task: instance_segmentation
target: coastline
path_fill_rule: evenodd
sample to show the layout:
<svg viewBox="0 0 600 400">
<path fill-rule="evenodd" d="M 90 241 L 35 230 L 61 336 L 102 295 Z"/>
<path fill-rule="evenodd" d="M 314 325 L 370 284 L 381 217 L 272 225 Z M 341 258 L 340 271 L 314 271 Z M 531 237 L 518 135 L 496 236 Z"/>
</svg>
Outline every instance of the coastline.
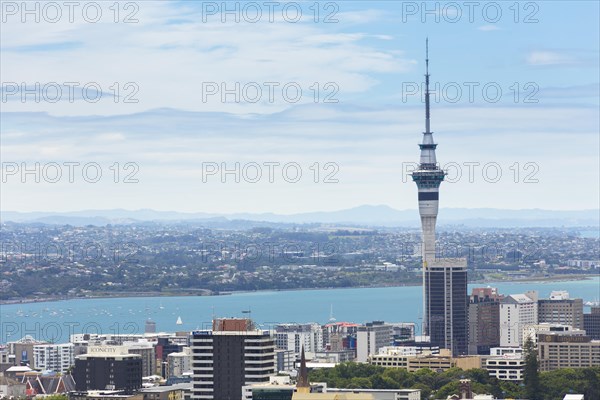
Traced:
<svg viewBox="0 0 600 400">
<path fill-rule="evenodd" d="M 382 288 L 393 287 L 408 287 L 421 286 L 420 282 L 414 283 L 382 285 L 375 285 L 340 287 L 300 288 L 270 289 L 235 291 L 224 291 L 214 292 L 204 289 L 191 290 L 179 293 L 171 292 L 125 292 L 110 294 L 91 294 L 88 296 L 83 296 L 73 297 L 61 296 L 38 298 L 28 298 L 9 300 L 0 300 L 0 306 L 7 305 L 38 303 L 72 300 L 101 299 L 145 297 L 185 297 L 208 296 L 224 296 L 238 294 L 268 292 L 295 291 L 346 289 Z M 486 279 L 471 281 L 467 284 L 511 283 L 576 281 L 587 280 L 600 276 L 600 274 L 577 274 L 575 275 L 557 275 L 545 277 L 531 277 L 519 278 L 486 280 Z"/>
</svg>

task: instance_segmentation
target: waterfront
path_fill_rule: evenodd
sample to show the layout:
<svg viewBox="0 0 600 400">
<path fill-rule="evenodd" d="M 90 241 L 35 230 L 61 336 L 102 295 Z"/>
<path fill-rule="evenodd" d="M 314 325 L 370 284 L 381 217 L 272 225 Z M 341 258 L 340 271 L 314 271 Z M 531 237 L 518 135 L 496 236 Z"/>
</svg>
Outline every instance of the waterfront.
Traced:
<svg viewBox="0 0 600 400">
<path fill-rule="evenodd" d="M 0 342 L 15 340 L 27 334 L 54 342 L 67 341 L 69 333 L 95 332 L 112 333 L 143 333 L 145 321 L 149 318 L 156 322 L 158 331 L 187 331 L 209 327 L 212 316 L 225 317 L 250 316 L 265 329 L 277 323 L 288 322 L 312 322 L 323 323 L 328 322 L 332 308 L 334 318 L 338 321 L 350 321 L 360 323 L 375 320 L 383 320 L 391 322 L 420 322 L 422 294 L 420 286 L 396 287 L 246 292 L 222 296 L 141 297 L 127 298 L 107 298 L 85 299 L 4 305 L 0 305 Z M 522 293 L 528 290 L 538 290 L 541 298 L 546 297 L 554 290 L 568 290 L 572 298 L 582 298 L 586 301 L 596 301 L 600 296 L 600 276 L 585 280 L 530 282 L 503 282 L 483 284 L 470 284 L 468 288 L 487 286 L 497 287 L 502 294 Z M 183 321 L 181 325 L 175 324 L 180 315 Z"/>
</svg>

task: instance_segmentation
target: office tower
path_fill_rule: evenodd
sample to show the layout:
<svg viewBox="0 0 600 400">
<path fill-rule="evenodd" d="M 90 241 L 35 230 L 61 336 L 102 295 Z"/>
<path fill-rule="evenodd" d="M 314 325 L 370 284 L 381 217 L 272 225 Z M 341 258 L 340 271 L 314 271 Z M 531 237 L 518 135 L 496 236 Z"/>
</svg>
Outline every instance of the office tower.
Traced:
<svg viewBox="0 0 600 400">
<path fill-rule="evenodd" d="M 420 162 L 417 170 L 413 171 L 412 177 L 418 188 L 419 211 L 421 220 L 422 232 L 423 293 L 423 331 L 425 335 L 429 335 L 432 345 L 437 345 L 451 350 L 454 355 L 467 354 L 467 260 L 462 258 L 452 259 L 440 259 L 436 257 L 435 236 L 435 229 L 438 211 L 439 193 L 439 187 L 445 176 L 445 172 L 441 169 L 437 163 L 435 150 L 437 145 L 433 140 L 433 133 L 430 129 L 430 108 L 428 43 L 426 41 L 425 109 L 425 130 L 420 148 Z"/>
<path fill-rule="evenodd" d="M 468 353 L 484 355 L 489 354 L 491 348 L 500 346 L 500 301 L 503 297 L 497 294 L 497 288 L 474 288 L 469 299 L 468 312 L 468 324 L 469 328 L 468 341 Z"/>
<path fill-rule="evenodd" d="M 523 345 L 523 329 L 528 325 L 532 325 L 537 324 L 538 319 L 537 312 L 537 300 L 536 295 L 530 293 L 530 295 L 522 294 L 516 294 L 510 295 L 500 301 L 500 346 L 505 347 L 519 347 Z"/>
<path fill-rule="evenodd" d="M 42 344 L 33 346 L 33 354 L 34 364 L 36 369 L 42 371 L 50 370 L 59 373 L 65 373 L 73 366 L 75 361 L 74 352 L 74 345 L 71 343 L 65 343 L 63 344 Z"/>
<path fill-rule="evenodd" d="M 600 340 L 600 306 L 592 306 L 590 313 L 584 314 L 584 329 L 587 335 L 594 340 Z"/>
<path fill-rule="evenodd" d="M 383 347 L 390 346 L 393 342 L 393 326 L 382 321 L 374 321 L 358 327 L 357 336 L 357 356 L 356 360 L 359 362 L 366 362 L 371 354 L 372 355 L 377 354 L 379 349 Z"/>
<path fill-rule="evenodd" d="M 191 338 L 193 382 L 192 399 L 201 399 L 236 400 L 242 398 L 242 387 L 256 383 L 269 382 L 269 377 L 275 373 L 275 344 L 270 332 L 255 329 L 251 321 L 246 319 L 220 319 L 213 321 L 213 330 L 194 331 Z"/>
<path fill-rule="evenodd" d="M 564 368 L 573 368 L 600 367 L 600 341 L 596 340 L 591 340 L 590 336 L 576 335 L 565 333 L 554 333 L 550 334 L 539 334 L 537 343 L 540 371 L 549 371 Z"/>
<path fill-rule="evenodd" d="M 142 360 L 140 355 L 136 354 L 129 354 L 127 347 L 121 346 L 89 346 L 88 353 L 77 356 L 75 360 L 75 367 L 73 373 L 77 391 L 100 390 L 122 390 L 130 393 L 140 388 L 142 384 Z"/>
<path fill-rule="evenodd" d="M 550 299 L 542 299 L 538 300 L 538 319 L 539 323 L 548 323 L 569 325 L 576 329 L 584 329 L 583 316 L 583 299 L 569 299 L 569 293 L 565 291 L 555 291 L 550 294 Z"/>
<path fill-rule="evenodd" d="M 278 349 L 285 350 L 291 350 L 298 354 L 300 353 L 302 346 L 308 353 L 313 353 L 322 349 L 323 347 L 323 331 L 321 325 L 314 323 L 308 323 L 306 324 L 280 324 L 275 326 L 275 342 Z"/>
</svg>

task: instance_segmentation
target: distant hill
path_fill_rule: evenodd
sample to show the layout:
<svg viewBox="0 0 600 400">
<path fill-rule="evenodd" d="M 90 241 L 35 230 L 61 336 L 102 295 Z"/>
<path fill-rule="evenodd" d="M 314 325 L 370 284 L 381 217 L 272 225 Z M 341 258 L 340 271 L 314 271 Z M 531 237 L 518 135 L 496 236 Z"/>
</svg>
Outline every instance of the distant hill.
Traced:
<svg viewBox="0 0 600 400">
<path fill-rule="evenodd" d="M 135 210 L 114 209 L 108 210 L 87 210 L 68 212 L 22 212 L 4 211 L 0 212 L 1 223 L 12 222 L 19 222 L 53 224 L 89 225 L 124 224 L 148 221 L 162 222 L 193 221 L 204 221 L 218 224 L 230 221 L 258 221 L 272 223 L 297 224 L 317 223 L 324 224 L 345 224 L 390 227 L 417 227 L 421 224 L 417 210 L 397 210 L 385 205 L 364 205 L 342 210 L 304 213 L 285 215 L 269 213 L 255 214 L 247 213 L 225 214 L 203 213 L 186 213 L 171 211 L 159 211 L 147 209 Z M 439 214 L 438 222 L 440 226 L 449 225 L 462 225 L 470 227 L 551 227 L 600 226 L 600 210 L 580 210 L 574 211 L 533 209 L 513 210 L 485 208 L 468 209 L 464 208 L 441 208 Z"/>
</svg>

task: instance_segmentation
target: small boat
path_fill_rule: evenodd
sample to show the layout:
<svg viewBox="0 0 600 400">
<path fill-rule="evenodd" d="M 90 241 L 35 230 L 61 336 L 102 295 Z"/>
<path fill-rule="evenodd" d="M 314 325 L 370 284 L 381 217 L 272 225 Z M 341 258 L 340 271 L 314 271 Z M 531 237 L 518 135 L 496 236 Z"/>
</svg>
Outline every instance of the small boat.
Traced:
<svg viewBox="0 0 600 400">
<path fill-rule="evenodd" d="M 176 322 L 177 325 L 182 325 L 183 323 L 181 317 L 179 316 Z"/>
</svg>

